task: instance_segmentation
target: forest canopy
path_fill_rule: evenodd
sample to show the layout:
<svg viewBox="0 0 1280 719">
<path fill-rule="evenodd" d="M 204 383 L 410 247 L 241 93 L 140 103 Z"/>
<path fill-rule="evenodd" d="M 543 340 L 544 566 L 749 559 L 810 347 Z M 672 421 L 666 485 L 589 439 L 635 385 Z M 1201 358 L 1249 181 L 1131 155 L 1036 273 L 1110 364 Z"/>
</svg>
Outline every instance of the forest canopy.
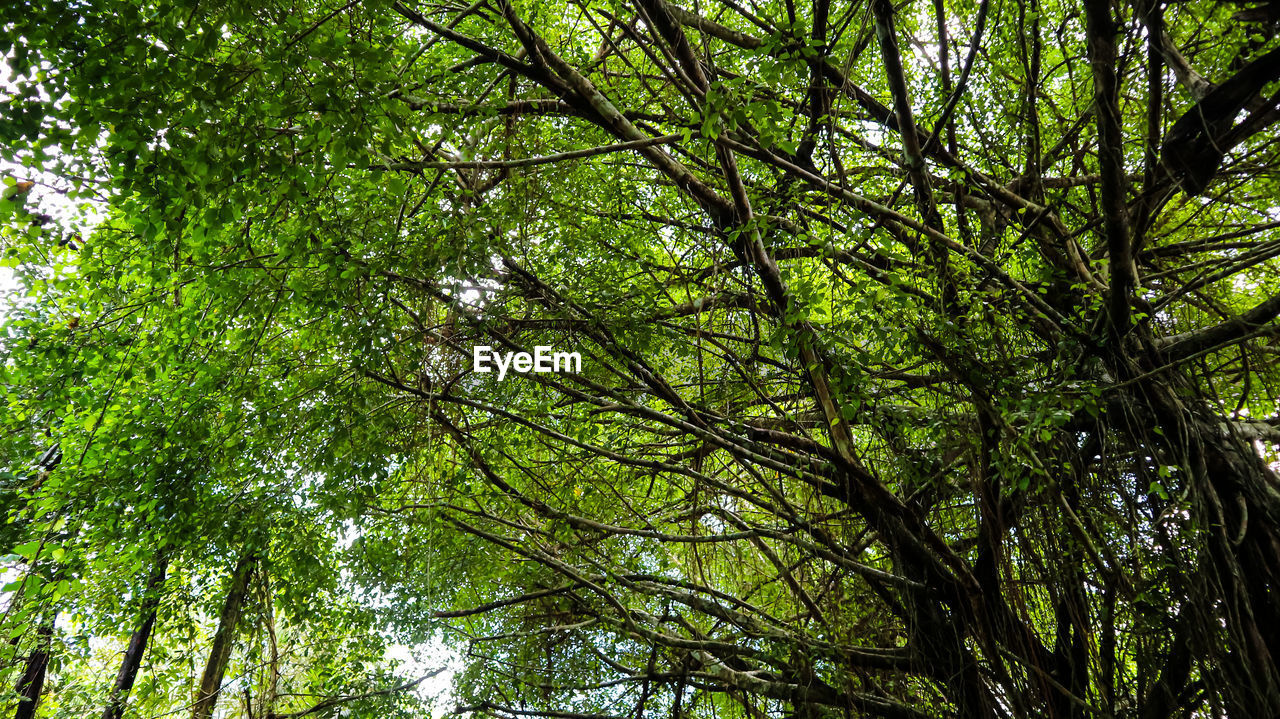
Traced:
<svg viewBox="0 0 1280 719">
<path fill-rule="evenodd" d="M 1280 7 L 1275 0 L 1083 0 L 866 0 L 327 0 L 187 2 L 33 0 L 0 8 L 1 257 L 13 290 L 2 323 L 0 707 L 16 718 L 430 716 L 608 718 L 1280 717 L 1280 185 Z M 478 372 L 476 351 L 578 353 L 578 370 Z"/>
</svg>

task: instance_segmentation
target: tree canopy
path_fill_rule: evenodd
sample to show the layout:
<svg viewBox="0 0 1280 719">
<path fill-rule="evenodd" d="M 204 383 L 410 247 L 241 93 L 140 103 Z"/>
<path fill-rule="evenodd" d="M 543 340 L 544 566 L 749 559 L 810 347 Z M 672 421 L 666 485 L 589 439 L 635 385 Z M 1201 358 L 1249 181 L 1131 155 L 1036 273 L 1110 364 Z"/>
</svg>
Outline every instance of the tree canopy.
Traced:
<svg viewBox="0 0 1280 719">
<path fill-rule="evenodd" d="M 0 112 L 3 260 L 20 289 L 3 316 L 3 602 L 0 705 L 23 717 L 306 716 L 673 717 L 1280 717 L 1280 368 L 1279 14 L 1275 0 L 1085 1 L 576 0 L 175 2 L 148 0 L 31 0 L 0 8 L 0 48 L 10 73 Z M 477 371 L 475 350 L 579 352 L 578 372 Z M 390 648 L 436 645 L 457 658 L 448 693 L 434 703 L 419 689 L 445 666 L 397 663 Z"/>
</svg>

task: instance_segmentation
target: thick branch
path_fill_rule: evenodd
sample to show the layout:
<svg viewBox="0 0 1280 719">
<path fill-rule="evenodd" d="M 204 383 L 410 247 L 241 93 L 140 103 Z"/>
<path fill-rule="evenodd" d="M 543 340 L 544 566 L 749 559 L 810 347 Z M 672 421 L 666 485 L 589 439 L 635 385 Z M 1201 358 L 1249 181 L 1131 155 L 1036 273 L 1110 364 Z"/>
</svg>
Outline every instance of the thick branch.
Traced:
<svg viewBox="0 0 1280 719">
<path fill-rule="evenodd" d="M 1264 327 L 1280 314 L 1280 294 L 1266 300 L 1238 316 L 1201 330 L 1172 336 L 1157 342 L 1157 347 L 1162 348 L 1169 361 L 1177 361 L 1213 347 L 1223 345 L 1242 338 Z"/>
<path fill-rule="evenodd" d="M 1085 0 L 1085 11 L 1087 23 L 1089 57 L 1093 71 L 1094 101 L 1099 133 L 1099 160 L 1102 178 L 1101 197 L 1111 276 L 1108 300 L 1109 327 L 1115 339 L 1128 332 L 1130 321 L 1130 297 L 1136 286 L 1127 218 L 1122 128 L 1119 103 L 1119 81 L 1116 70 L 1116 52 L 1115 37 L 1120 27 L 1112 18 L 1110 0 Z"/>
</svg>

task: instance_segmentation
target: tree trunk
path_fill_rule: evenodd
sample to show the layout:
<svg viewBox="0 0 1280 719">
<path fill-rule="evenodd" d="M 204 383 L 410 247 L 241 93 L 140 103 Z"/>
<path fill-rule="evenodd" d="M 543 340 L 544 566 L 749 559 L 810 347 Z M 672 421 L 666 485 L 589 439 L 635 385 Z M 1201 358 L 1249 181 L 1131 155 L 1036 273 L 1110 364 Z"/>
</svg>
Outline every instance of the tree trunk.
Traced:
<svg viewBox="0 0 1280 719">
<path fill-rule="evenodd" d="M 16 688 L 19 699 L 14 719 L 31 719 L 35 714 L 41 695 L 49 659 L 49 650 L 57 614 L 56 610 L 50 609 L 50 616 L 38 627 L 36 644 L 26 661 L 25 666 Z M 62 456 L 59 443 L 55 442 L 36 460 L 31 480 L 37 488 L 47 474 L 59 466 Z M 56 580 L 60 573 L 55 566 L 52 582 Z M 33 568 L 36 561 L 32 560 Z"/>
<path fill-rule="evenodd" d="M 241 555 L 234 570 L 232 581 L 219 617 L 219 623 L 193 707 L 192 719 L 209 719 L 214 709 L 233 644 L 235 630 L 247 591 L 248 582 L 254 565 L 254 552 L 246 548 Z"/>
<path fill-rule="evenodd" d="M 56 616 L 56 612 L 40 625 L 36 645 L 28 656 L 23 673 L 16 687 L 19 699 L 14 719 L 32 719 L 39 703 L 49 660 L 49 652 Z"/>
<path fill-rule="evenodd" d="M 155 624 L 160 597 L 159 590 L 165 579 L 167 560 L 161 556 L 157 561 L 147 584 L 143 601 L 143 620 L 140 626 L 133 632 L 123 657 L 122 662 L 102 717 L 106 719 L 121 719 L 132 687 L 136 679 L 149 638 Z"/>
</svg>

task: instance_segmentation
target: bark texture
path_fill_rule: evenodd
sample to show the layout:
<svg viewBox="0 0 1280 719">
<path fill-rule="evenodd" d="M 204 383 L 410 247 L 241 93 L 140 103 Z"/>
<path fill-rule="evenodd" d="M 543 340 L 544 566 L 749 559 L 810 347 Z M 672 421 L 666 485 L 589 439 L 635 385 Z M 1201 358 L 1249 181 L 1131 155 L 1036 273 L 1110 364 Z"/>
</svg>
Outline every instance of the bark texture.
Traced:
<svg viewBox="0 0 1280 719">
<path fill-rule="evenodd" d="M 232 578 L 219 618 L 219 622 L 192 710 L 192 719 L 210 719 L 214 710 L 233 645 L 235 632 L 247 592 L 249 582 L 255 563 L 255 556 L 252 550 L 246 549 L 242 553 L 233 571 Z"/>
</svg>

